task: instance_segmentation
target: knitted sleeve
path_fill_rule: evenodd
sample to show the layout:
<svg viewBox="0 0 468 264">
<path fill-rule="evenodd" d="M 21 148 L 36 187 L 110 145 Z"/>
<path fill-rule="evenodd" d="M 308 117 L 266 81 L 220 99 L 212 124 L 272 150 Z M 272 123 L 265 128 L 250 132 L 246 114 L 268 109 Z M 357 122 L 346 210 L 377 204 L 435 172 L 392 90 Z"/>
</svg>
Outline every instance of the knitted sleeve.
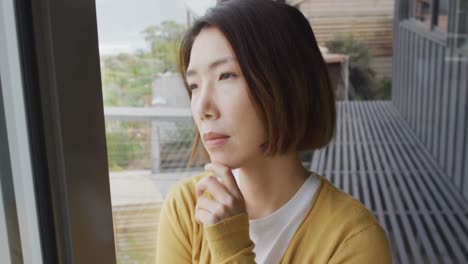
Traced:
<svg viewBox="0 0 468 264">
<path fill-rule="evenodd" d="M 184 192 L 180 186 L 176 186 L 172 188 L 163 204 L 160 214 L 160 219 L 157 240 L 156 263 L 192 263 L 191 230 L 194 219 L 193 210 L 186 198 L 190 195 Z M 211 263 L 255 263 L 254 243 L 250 240 L 249 231 L 248 213 L 242 213 L 237 215 L 223 220 L 213 225 L 207 225 L 202 228 L 210 251 L 211 259 Z"/>
<path fill-rule="evenodd" d="M 157 239 L 156 259 L 156 263 L 191 263 L 191 245 L 188 227 L 191 227 L 191 219 L 189 210 L 184 210 L 184 202 L 182 193 L 179 186 L 175 185 L 169 192 L 163 204 L 160 215 Z"/>
<path fill-rule="evenodd" d="M 248 216 L 245 212 L 223 220 L 213 225 L 204 227 L 204 230 L 213 260 L 214 263 L 255 263 L 255 253 L 253 252 L 254 244 L 251 240 L 249 234 L 249 227 Z"/>
</svg>

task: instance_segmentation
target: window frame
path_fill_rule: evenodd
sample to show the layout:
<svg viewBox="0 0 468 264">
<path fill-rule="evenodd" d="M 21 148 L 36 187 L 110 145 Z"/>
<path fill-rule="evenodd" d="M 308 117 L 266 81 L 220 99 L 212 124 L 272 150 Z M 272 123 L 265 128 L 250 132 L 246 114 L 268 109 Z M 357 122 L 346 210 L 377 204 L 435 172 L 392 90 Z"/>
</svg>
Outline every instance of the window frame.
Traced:
<svg viewBox="0 0 468 264">
<path fill-rule="evenodd" d="M 453 35 L 453 46 L 456 52 L 464 55 L 468 55 L 468 1 L 458 1 L 459 6 L 456 7 L 456 10 L 462 10 L 455 13 L 455 18 L 454 29 L 455 33 Z"/>
<path fill-rule="evenodd" d="M 432 0 L 431 9 L 431 25 L 430 27 L 426 24 L 422 22 L 414 17 L 414 0 L 398 0 L 396 4 L 399 20 L 394 22 L 399 24 L 399 25 L 412 31 L 422 35 L 441 45 L 446 46 L 450 44 L 449 39 L 450 24 L 448 25 L 447 32 L 442 31 L 438 29 L 438 27 L 434 25 L 435 21 L 435 16 L 437 16 L 437 11 L 433 8 L 436 4 L 438 7 L 439 0 Z M 452 6 L 449 3 L 449 14 Z M 451 19 L 450 14 L 449 15 L 449 19 Z M 395 26 L 399 26 L 396 23 Z"/>
<path fill-rule="evenodd" d="M 18 212 L 18 220 L 21 232 L 23 221 L 35 221 L 38 227 L 37 242 L 21 238 L 24 263 L 116 263 L 108 166 L 97 33 L 96 6 L 94 0 L 67 1 L 51 0 L 1 0 L 11 5 L 11 10 L 3 12 L 17 15 L 13 22 L 17 27 L 17 32 L 9 35 L 18 37 L 18 41 L 15 45 L 18 51 L 19 78 L 24 86 L 16 85 L 23 94 L 20 98 L 24 101 L 25 126 L 17 133 L 27 136 L 24 144 L 30 148 L 29 161 L 25 161 L 31 169 L 31 178 L 30 185 L 33 189 L 29 194 L 38 211 L 35 219 L 26 219 Z M 35 258 L 26 258 L 36 252 Z M 20 202 L 16 193 L 16 205 Z"/>
<path fill-rule="evenodd" d="M 431 31 L 433 31 L 437 32 L 441 34 L 446 34 L 448 33 L 450 29 L 448 24 L 447 27 L 447 31 L 440 30 L 440 29 L 437 24 L 438 23 L 439 7 L 440 0 L 431 0 L 430 11 L 431 18 L 430 19 L 430 24 L 429 26 L 421 21 L 415 17 L 415 1 L 417 0 L 409 0 L 408 19 L 415 22 Z M 449 3 L 448 10 L 450 14 L 450 12 L 451 4 Z M 449 18 L 450 20 L 450 15 Z"/>
<path fill-rule="evenodd" d="M 24 83 L 22 79 L 21 54 L 18 35 L 19 28 L 17 23 L 18 17 L 14 0 L 2 0 L 0 4 L 0 61 L 0 167 L 0 190 L 1 197 L 0 229 L 7 229 L 1 236 L 2 242 L 0 246 L 0 259 L 2 263 L 42 263 L 42 257 L 40 233 L 40 226 L 37 220 L 39 210 L 36 203 L 36 194 L 30 156 L 30 149 L 27 126 L 26 103 L 24 99 Z"/>
</svg>

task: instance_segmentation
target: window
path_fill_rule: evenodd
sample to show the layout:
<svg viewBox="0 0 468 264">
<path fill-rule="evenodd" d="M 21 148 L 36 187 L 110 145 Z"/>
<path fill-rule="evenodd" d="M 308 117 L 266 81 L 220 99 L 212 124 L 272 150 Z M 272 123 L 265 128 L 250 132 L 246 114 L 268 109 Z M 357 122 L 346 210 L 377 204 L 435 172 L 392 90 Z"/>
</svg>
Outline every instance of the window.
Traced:
<svg viewBox="0 0 468 264">
<path fill-rule="evenodd" d="M 458 12 L 456 13 L 457 15 L 457 20 L 456 26 L 455 24 L 456 30 L 454 30 L 458 33 L 456 39 L 456 45 L 461 54 L 468 54 L 468 2 L 466 1 L 459 1 L 459 7 L 457 8 Z"/>
<path fill-rule="evenodd" d="M 172 184 L 182 178 L 194 175 L 203 170 L 202 166 L 186 168 L 191 149 L 191 141 L 194 135 L 194 128 L 190 111 L 190 101 L 177 70 L 177 59 L 178 45 L 187 26 L 197 17 L 203 14 L 208 7 L 216 4 L 216 1 L 165 1 L 139 0 L 131 2 L 124 0 L 96 0 L 96 5 L 99 39 L 102 87 L 106 120 L 106 131 L 109 171 L 116 254 L 118 263 L 154 263 L 159 214 L 163 202 Z"/>
<path fill-rule="evenodd" d="M 448 19 L 449 5 L 449 1 L 447 0 L 440 0 L 438 1 L 438 5 L 437 12 L 435 18 L 436 18 L 435 25 L 437 29 L 443 32 L 447 32 L 448 28 Z"/>
<path fill-rule="evenodd" d="M 449 7 L 449 0 L 412 0 L 412 12 L 411 17 L 427 26 L 428 28 L 443 32 L 448 32 L 449 17 L 448 19 Z"/>
<path fill-rule="evenodd" d="M 432 1 L 430 0 L 414 0 L 413 3 L 413 16 L 416 20 L 420 21 L 430 27 L 431 25 L 431 9 Z"/>
</svg>

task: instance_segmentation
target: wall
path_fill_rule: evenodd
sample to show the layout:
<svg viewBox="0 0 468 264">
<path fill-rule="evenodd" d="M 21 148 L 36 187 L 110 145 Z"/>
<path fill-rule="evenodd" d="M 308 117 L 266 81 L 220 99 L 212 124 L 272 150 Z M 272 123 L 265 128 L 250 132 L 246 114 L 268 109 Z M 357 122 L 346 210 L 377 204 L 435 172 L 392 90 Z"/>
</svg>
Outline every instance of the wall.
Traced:
<svg viewBox="0 0 468 264">
<path fill-rule="evenodd" d="M 468 54 L 464 54 L 451 47 L 447 34 L 439 34 L 430 31 L 416 22 L 403 17 L 396 21 L 394 66 L 392 100 L 427 149 L 428 153 L 442 169 L 446 177 L 468 198 L 468 108 L 467 103 L 468 77 Z M 399 12 L 406 12 L 405 2 L 399 1 Z M 452 6 L 449 16 L 454 17 L 455 10 Z"/>
</svg>

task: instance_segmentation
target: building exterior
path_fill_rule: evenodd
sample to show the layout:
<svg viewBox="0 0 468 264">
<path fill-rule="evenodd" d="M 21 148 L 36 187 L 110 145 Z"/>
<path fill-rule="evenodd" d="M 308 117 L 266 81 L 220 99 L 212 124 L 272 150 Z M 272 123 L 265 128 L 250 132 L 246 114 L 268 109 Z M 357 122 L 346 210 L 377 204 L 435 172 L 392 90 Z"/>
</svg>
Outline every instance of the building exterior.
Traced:
<svg viewBox="0 0 468 264">
<path fill-rule="evenodd" d="M 394 42 L 395 52 L 394 57 L 392 101 L 400 111 L 422 142 L 433 159 L 443 170 L 443 175 L 468 199 L 468 57 L 468 1 L 459 1 L 437 0 L 430 1 L 420 0 L 396 0 Z"/>
<path fill-rule="evenodd" d="M 183 168 L 187 162 L 190 151 L 190 142 L 191 138 L 184 135 L 193 129 L 192 124 L 185 122 L 181 122 L 174 120 L 167 121 L 153 121 L 151 132 L 151 170 L 155 173 L 170 168 L 179 167 Z M 180 74 L 168 72 L 160 75 L 153 81 L 152 92 L 152 106 L 161 109 L 165 109 L 170 113 L 174 113 L 181 109 L 190 109 L 190 100 Z"/>
</svg>

